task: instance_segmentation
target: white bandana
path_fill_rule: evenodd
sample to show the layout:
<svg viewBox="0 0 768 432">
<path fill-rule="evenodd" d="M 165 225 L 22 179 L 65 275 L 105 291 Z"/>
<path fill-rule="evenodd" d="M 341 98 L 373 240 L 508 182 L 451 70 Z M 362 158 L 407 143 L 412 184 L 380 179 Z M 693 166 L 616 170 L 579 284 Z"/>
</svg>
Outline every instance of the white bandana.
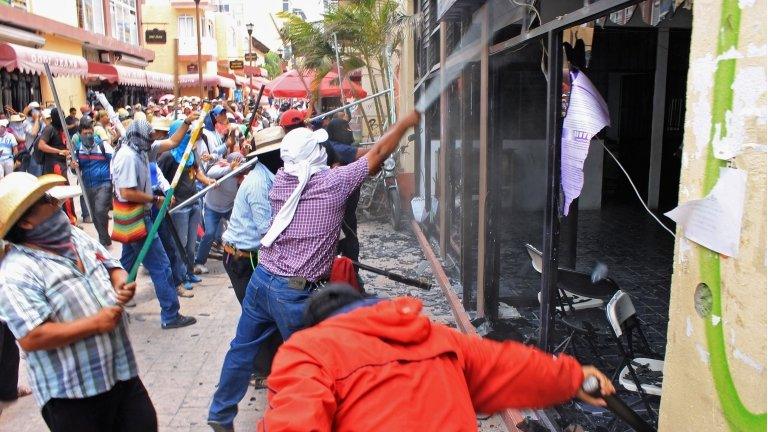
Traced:
<svg viewBox="0 0 768 432">
<path fill-rule="evenodd" d="M 293 218 L 302 193 L 311 176 L 318 172 L 328 169 L 327 162 L 327 155 L 324 147 L 318 145 L 328 140 L 328 133 L 322 129 L 314 132 L 306 128 L 299 128 L 291 131 L 283 138 L 280 148 L 285 172 L 298 178 L 297 186 L 275 216 L 271 226 L 260 242 L 264 246 L 270 247 L 276 239 L 289 225 Z"/>
</svg>

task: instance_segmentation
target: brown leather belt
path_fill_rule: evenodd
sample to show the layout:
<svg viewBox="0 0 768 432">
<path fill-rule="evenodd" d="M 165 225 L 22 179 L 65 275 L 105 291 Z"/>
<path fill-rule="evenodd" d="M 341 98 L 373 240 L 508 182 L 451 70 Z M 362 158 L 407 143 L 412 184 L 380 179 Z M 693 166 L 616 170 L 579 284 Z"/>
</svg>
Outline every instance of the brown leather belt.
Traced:
<svg viewBox="0 0 768 432">
<path fill-rule="evenodd" d="M 223 246 L 223 250 L 227 253 L 231 255 L 236 258 L 250 258 L 252 255 L 258 253 L 255 251 L 245 251 L 239 250 L 229 244 L 225 243 Z"/>
</svg>

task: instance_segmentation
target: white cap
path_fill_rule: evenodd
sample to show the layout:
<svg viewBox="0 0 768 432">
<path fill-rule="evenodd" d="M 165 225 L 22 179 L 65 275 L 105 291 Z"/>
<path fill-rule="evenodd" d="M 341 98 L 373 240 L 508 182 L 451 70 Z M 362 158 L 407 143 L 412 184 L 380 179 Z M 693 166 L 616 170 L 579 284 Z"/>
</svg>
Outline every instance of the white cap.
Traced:
<svg viewBox="0 0 768 432">
<path fill-rule="evenodd" d="M 47 109 L 42 110 L 43 117 L 46 118 L 50 118 L 51 116 L 51 109 Z"/>
<path fill-rule="evenodd" d="M 53 188 L 49 189 L 47 193 L 54 198 L 61 201 L 73 198 L 82 195 L 82 190 L 80 186 L 74 185 L 62 185 L 58 186 L 54 186 Z"/>
<path fill-rule="evenodd" d="M 7 127 L 9 123 L 9 120 L 7 119 L 0 119 L 0 126 L 5 127 Z"/>
<path fill-rule="evenodd" d="M 40 104 L 38 102 L 34 101 L 33 101 L 28 104 L 28 106 L 31 108 L 35 108 L 39 109 L 40 108 Z"/>
</svg>

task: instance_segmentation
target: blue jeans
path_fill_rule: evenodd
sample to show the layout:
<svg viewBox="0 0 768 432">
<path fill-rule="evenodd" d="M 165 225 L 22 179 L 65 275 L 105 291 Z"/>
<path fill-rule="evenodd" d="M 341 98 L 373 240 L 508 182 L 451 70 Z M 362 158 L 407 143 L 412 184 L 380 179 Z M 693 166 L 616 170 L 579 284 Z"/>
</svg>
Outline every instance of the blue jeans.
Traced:
<svg viewBox="0 0 768 432">
<path fill-rule="evenodd" d="M 231 210 L 223 213 L 215 211 L 206 206 L 205 208 L 203 217 L 205 232 L 200 242 L 195 260 L 195 264 L 205 264 L 207 260 L 213 241 L 221 237 L 221 226 L 223 220 L 228 220 L 231 214 Z"/>
<path fill-rule="evenodd" d="M 279 331 L 284 341 L 292 334 L 303 326 L 303 316 L 306 302 L 310 295 L 308 289 L 299 290 L 289 287 L 287 278 L 274 275 L 259 265 L 255 270 L 246 289 L 241 315 L 234 338 L 225 357 L 218 387 L 214 395 L 209 412 L 208 420 L 218 422 L 226 426 L 232 426 L 238 409 L 237 405 L 247 392 L 250 377 L 253 371 L 255 359 L 262 345 L 275 331 Z"/>
<path fill-rule="evenodd" d="M 174 287 L 184 283 L 188 271 L 187 267 L 182 258 L 178 253 L 176 245 L 170 230 L 172 229 L 168 221 L 163 220 L 160 225 L 158 231 L 158 235 L 169 260 L 171 269 Z M 157 218 L 157 209 L 152 208 L 153 218 Z"/>
<path fill-rule="evenodd" d="M 172 281 L 172 275 L 169 261 L 167 256 L 158 237 L 155 236 L 145 257 L 143 264 L 150 274 L 161 309 L 161 320 L 163 324 L 169 323 L 178 317 L 179 305 L 178 297 Z M 143 241 L 123 244 L 122 255 L 120 261 L 125 269 L 131 269 L 143 245 Z M 152 221 L 148 217 L 144 219 L 148 229 L 152 226 Z"/>
<path fill-rule="evenodd" d="M 202 217 L 200 207 L 198 203 L 194 203 L 174 213 L 171 216 L 178 232 L 181 242 L 184 247 L 184 251 L 179 251 L 180 254 L 185 253 L 189 262 L 193 262 L 195 258 L 196 252 L 197 229 L 200 224 Z"/>
</svg>

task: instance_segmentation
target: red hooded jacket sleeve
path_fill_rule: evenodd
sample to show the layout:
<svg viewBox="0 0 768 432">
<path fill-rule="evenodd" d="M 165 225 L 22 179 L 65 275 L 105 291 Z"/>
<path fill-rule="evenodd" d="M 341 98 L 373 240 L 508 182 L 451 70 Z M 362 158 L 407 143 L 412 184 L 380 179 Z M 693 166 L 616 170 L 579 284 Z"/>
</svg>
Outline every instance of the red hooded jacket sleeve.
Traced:
<svg viewBox="0 0 768 432">
<path fill-rule="evenodd" d="M 540 408 L 562 403 L 575 396 L 583 380 L 581 365 L 572 357 L 565 355 L 556 356 L 516 342 L 498 342 L 460 334 L 456 334 L 457 343 L 464 358 L 464 372 L 474 407 L 479 412 L 492 413 L 508 408 Z"/>
<path fill-rule="evenodd" d="M 323 371 L 322 367 L 303 350 L 295 346 L 284 344 L 280 349 L 275 359 L 273 369 L 270 375 L 268 394 L 270 416 L 265 417 L 258 425 L 258 432 L 276 431 L 295 431 L 318 432 L 331 431 L 336 407 L 336 402 L 333 387 L 334 380 Z M 280 389 L 276 393 L 273 388 Z"/>
</svg>

